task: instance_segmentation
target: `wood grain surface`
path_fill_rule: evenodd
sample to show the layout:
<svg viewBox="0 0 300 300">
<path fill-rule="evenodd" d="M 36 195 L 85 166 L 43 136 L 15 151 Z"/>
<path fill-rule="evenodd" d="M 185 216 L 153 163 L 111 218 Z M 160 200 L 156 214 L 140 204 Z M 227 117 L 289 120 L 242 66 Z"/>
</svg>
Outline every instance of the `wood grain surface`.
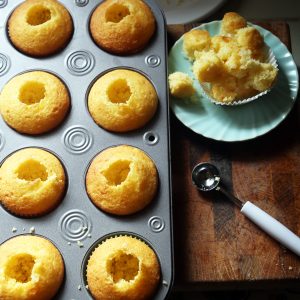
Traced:
<svg viewBox="0 0 300 300">
<path fill-rule="evenodd" d="M 248 283 L 252 286 L 257 287 L 261 284 L 267 284 L 271 282 L 273 287 L 282 283 L 300 284 L 300 258 L 285 249 L 243 216 L 235 206 L 218 193 L 204 194 L 197 191 L 191 183 L 191 171 L 195 164 L 206 161 L 211 161 L 219 167 L 226 187 L 238 197 L 244 200 L 249 200 L 269 213 L 300 236 L 300 112 L 298 101 L 290 114 L 278 127 L 267 134 L 251 141 L 235 143 L 227 143 L 214 141 L 196 134 L 180 123 L 171 112 L 171 120 L 172 170 L 173 180 L 174 231 L 175 253 L 175 288 L 185 288 L 193 286 L 215 288 L 223 284 L 241 284 Z M 290 40 L 289 29 L 285 22 L 255 22 L 275 33 L 290 49 Z M 194 25 L 173 25 L 168 28 L 169 45 L 171 46 L 184 32 L 191 29 Z"/>
</svg>

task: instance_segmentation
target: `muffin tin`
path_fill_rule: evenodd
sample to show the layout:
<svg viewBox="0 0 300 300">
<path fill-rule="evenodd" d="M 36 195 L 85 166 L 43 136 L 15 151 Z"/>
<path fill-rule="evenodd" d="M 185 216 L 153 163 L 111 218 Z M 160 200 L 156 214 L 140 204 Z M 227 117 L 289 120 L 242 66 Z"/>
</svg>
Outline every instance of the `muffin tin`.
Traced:
<svg viewBox="0 0 300 300">
<path fill-rule="evenodd" d="M 45 216 L 34 218 L 22 218 L 14 216 L 1 207 L 0 212 L 1 227 L 0 236 L 0 244 L 12 237 L 22 234 L 37 234 L 49 239 L 58 247 L 64 259 L 66 270 L 64 283 L 55 299 L 92 299 L 86 287 L 85 268 L 87 257 L 96 245 L 107 237 L 120 234 L 133 235 L 143 240 L 151 246 L 157 254 L 161 267 L 161 282 L 153 299 L 166 299 L 172 285 L 173 273 L 172 229 L 169 131 L 166 52 L 166 30 L 164 16 L 153 0 L 145 1 L 151 8 L 157 21 L 156 33 L 146 48 L 135 55 L 123 56 L 112 55 L 99 48 L 93 41 L 89 32 L 89 21 L 92 11 L 102 1 L 96 0 L 64 0 L 60 1 L 69 11 L 73 19 L 74 27 L 73 37 L 67 46 L 58 54 L 45 58 L 34 58 L 23 54 L 16 50 L 10 42 L 6 30 L 7 21 L 14 8 L 20 4 L 22 0 L 10 1 L 0 0 L 0 37 L 1 41 L 0 52 L 0 89 L 15 75 L 32 70 L 43 70 L 58 76 L 68 87 L 71 97 L 71 110 L 64 122 L 55 130 L 49 133 L 37 136 L 22 135 L 11 128 L 0 118 L 0 160 L 2 161 L 13 152 L 24 147 L 39 147 L 51 151 L 62 161 L 67 173 L 68 181 L 66 194 L 60 205 L 53 211 Z M 159 189 L 156 197 L 148 207 L 134 215 L 118 217 L 104 213 L 93 205 L 86 192 L 85 177 L 88 166 L 95 155 L 108 147 L 123 144 L 128 144 L 142 149 L 154 160 L 159 174 Z M 87 108 L 87 96 L 92 83 L 102 74 L 115 68 L 124 68 L 136 70 L 150 79 L 156 89 L 159 100 L 158 109 L 153 119 L 143 128 L 127 133 L 112 133 L 101 128 L 93 120 Z"/>
</svg>

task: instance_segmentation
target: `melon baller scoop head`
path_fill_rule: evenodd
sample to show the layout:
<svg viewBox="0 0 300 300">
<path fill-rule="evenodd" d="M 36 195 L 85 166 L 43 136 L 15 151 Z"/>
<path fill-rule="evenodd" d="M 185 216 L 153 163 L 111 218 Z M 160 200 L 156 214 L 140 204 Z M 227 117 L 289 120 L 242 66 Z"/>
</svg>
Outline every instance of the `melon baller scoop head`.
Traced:
<svg viewBox="0 0 300 300">
<path fill-rule="evenodd" d="M 221 178 L 220 173 L 217 167 L 210 163 L 205 162 L 198 164 L 193 168 L 192 173 L 192 181 L 199 191 L 207 192 L 215 190 L 220 192 L 226 196 L 230 200 L 240 208 L 241 213 L 247 217 L 258 226 L 283 245 L 295 253 L 300 256 L 300 238 L 291 231 L 286 227 L 274 218 L 258 207 L 249 201 L 244 202 L 237 198 L 226 190 L 221 184 Z"/>
</svg>

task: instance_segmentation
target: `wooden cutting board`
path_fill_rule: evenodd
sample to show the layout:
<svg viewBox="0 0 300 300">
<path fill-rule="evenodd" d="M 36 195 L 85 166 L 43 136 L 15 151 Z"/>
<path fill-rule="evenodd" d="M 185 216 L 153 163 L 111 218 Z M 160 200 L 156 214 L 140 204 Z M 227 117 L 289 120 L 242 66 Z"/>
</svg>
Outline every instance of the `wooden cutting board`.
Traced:
<svg viewBox="0 0 300 300">
<path fill-rule="evenodd" d="M 228 284 L 243 287 L 245 283 L 258 287 L 269 283 L 276 284 L 289 283 L 300 284 L 300 258 L 284 248 L 244 217 L 235 206 L 219 194 L 215 193 L 209 195 L 198 192 L 191 183 L 191 171 L 195 164 L 205 161 L 210 161 L 214 163 L 220 168 L 227 187 L 238 197 L 244 200 L 249 200 L 268 212 L 300 236 L 300 110 L 297 102 L 291 113 L 278 127 L 266 135 L 251 141 L 236 143 L 227 143 L 210 140 L 194 133 L 179 122 L 171 112 L 171 130 L 174 224 L 175 260 L 175 288 L 189 288 L 193 286 L 204 288 L 210 287 L 214 288 Z M 289 28 L 285 22 L 255 22 L 276 34 L 290 49 L 290 41 Z M 191 25 L 175 25 L 168 28 L 169 45 L 171 46 L 182 34 L 198 24 Z"/>
</svg>

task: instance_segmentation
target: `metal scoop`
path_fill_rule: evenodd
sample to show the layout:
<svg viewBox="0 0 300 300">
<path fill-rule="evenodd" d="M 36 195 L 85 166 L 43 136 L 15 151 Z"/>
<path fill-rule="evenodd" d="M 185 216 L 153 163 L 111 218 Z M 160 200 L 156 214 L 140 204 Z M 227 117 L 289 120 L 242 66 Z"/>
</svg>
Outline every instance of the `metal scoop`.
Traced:
<svg viewBox="0 0 300 300">
<path fill-rule="evenodd" d="M 300 238 L 278 221 L 261 209 L 249 201 L 245 202 L 242 201 L 231 194 L 225 189 L 220 185 L 221 180 L 220 173 L 216 166 L 209 163 L 200 163 L 193 168 L 192 175 L 192 181 L 195 186 L 201 191 L 205 192 L 214 190 L 219 191 L 224 194 L 227 198 L 237 205 L 241 210 L 241 212 L 257 225 L 271 236 L 293 252 L 300 256 Z"/>
</svg>

